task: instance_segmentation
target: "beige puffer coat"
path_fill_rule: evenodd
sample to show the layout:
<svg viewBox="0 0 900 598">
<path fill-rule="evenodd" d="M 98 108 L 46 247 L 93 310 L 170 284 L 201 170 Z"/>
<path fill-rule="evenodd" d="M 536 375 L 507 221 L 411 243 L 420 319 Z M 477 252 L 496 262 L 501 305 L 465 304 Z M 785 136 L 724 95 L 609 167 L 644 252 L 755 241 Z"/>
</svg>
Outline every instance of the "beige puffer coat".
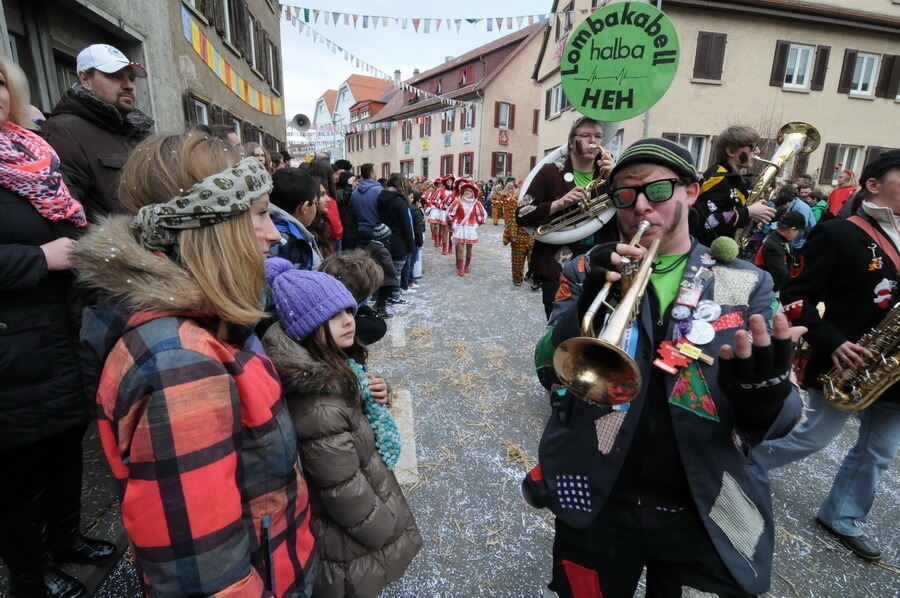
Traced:
<svg viewBox="0 0 900 598">
<path fill-rule="evenodd" d="M 317 598 L 352 598 L 377 597 L 387 584 L 400 578 L 421 546 L 422 540 L 406 500 L 393 473 L 387 469 L 376 449 L 373 430 L 360 408 L 350 406 L 341 394 L 339 385 L 327 375 L 323 364 L 314 360 L 303 347 L 289 338 L 278 323 L 269 328 L 264 338 L 266 349 L 282 380 L 286 400 L 298 434 L 302 466 L 308 482 L 313 519 L 312 526 L 319 550 L 320 564 L 315 594 Z"/>
</svg>

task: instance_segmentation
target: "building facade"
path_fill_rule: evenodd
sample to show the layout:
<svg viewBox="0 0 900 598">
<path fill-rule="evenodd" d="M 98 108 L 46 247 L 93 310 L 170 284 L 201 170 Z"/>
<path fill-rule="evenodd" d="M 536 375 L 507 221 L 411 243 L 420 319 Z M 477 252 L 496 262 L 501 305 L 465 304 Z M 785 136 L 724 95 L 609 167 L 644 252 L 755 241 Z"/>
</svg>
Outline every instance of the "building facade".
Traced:
<svg viewBox="0 0 900 598">
<path fill-rule="evenodd" d="M 316 147 L 316 152 L 327 152 L 332 160 L 343 159 L 346 155 L 343 131 L 350 121 L 351 109 L 357 103 L 378 99 L 391 88 L 391 83 L 381 78 L 354 74 L 342 82 L 337 90 L 331 89 L 327 90 L 319 97 L 311 120 L 313 129 L 318 132 Z"/>
<path fill-rule="evenodd" d="M 397 72 L 395 85 L 375 101 L 355 104 L 350 111 L 350 133 L 346 136 L 347 158 L 356 166 L 370 162 L 376 165 L 376 173 L 385 176 L 391 172 L 433 178 L 445 174 L 484 179 L 501 176 L 524 177 L 537 158 L 537 126 L 535 108 L 538 104 L 540 90 L 528 80 L 540 48 L 541 25 L 537 24 L 498 39 L 457 57 L 450 57 L 443 63 L 401 82 Z M 452 106 L 416 93 L 414 89 L 468 103 L 464 106 Z"/>
<path fill-rule="evenodd" d="M 690 149 L 700 171 L 710 164 L 716 134 L 731 124 L 744 124 L 756 128 L 764 138 L 760 157 L 768 158 L 776 146 L 774 138 L 782 124 L 792 121 L 806 121 L 818 129 L 822 139 L 819 150 L 795 159 L 786 167 L 786 176 L 809 172 L 822 187 L 833 185 L 840 170 L 848 167 L 858 175 L 866 160 L 886 148 L 900 145 L 896 122 L 900 122 L 900 3 L 892 0 L 819 0 L 816 4 L 778 0 L 663 0 L 662 9 L 674 23 L 680 39 L 681 57 L 676 76 L 666 95 L 644 115 L 606 127 L 604 144 L 618 150 L 644 136 L 661 136 L 680 141 Z M 553 11 L 576 10 L 570 19 L 550 21 L 532 77 L 542 87 L 543 103 L 539 131 L 539 149 L 544 154 L 564 143 L 571 123 L 577 116 L 561 92 L 559 58 L 569 33 L 587 17 L 579 10 L 597 8 L 609 2 L 585 0 L 554 0 Z"/>
<path fill-rule="evenodd" d="M 108 43 L 122 50 L 129 58 L 147 66 L 148 79 L 137 79 L 137 107 L 155 117 L 157 131 L 182 131 L 195 124 L 227 124 L 236 130 L 244 141 L 257 141 L 274 150 L 285 146 L 285 120 L 282 97 L 279 10 L 277 0 L 158 0 L 143 2 L 128 0 L 2 0 L 1 31 L 12 59 L 24 69 L 31 87 L 32 102 L 48 115 L 67 88 L 77 81 L 74 62 L 81 49 L 93 43 Z"/>
</svg>

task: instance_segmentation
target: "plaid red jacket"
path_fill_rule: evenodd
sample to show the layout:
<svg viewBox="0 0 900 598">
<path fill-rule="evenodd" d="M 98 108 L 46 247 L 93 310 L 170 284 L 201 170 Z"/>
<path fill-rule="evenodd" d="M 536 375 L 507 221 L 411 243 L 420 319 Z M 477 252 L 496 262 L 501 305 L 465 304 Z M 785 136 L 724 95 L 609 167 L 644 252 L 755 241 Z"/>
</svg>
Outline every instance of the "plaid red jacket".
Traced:
<svg viewBox="0 0 900 598">
<path fill-rule="evenodd" d="M 203 321 L 189 316 L 144 312 L 116 322 L 113 312 L 96 312 L 86 317 L 84 335 L 112 346 L 104 365 L 97 396 L 100 439 L 120 490 L 122 517 L 148 597 L 216 595 L 222 597 L 307 596 L 314 580 L 314 541 L 309 525 L 308 494 L 299 463 L 294 429 L 281 396 L 281 387 L 273 367 L 254 335 L 242 348 L 218 340 L 203 325 Z"/>
</svg>

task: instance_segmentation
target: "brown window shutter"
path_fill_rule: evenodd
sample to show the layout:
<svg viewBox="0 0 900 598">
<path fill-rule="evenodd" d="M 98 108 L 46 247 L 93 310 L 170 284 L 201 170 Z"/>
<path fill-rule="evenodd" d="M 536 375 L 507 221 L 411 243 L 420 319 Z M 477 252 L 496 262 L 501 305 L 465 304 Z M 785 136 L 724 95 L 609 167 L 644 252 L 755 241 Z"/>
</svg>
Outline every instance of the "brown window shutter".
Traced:
<svg viewBox="0 0 900 598">
<path fill-rule="evenodd" d="M 540 113 L 540 109 L 533 109 L 532 130 L 532 134 L 538 134 L 538 129 Z"/>
<path fill-rule="evenodd" d="M 509 104 L 509 110 L 508 129 L 513 130 L 515 123 L 515 104 Z"/>
<path fill-rule="evenodd" d="M 464 109 L 460 111 L 460 129 L 462 130 L 465 128 L 466 124 L 466 113 L 467 111 L 468 110 Z"/>
<path fill-rule="evenodd" d="M 446 133 L 446 114 L 442 114 L 441 121 L 441 134 Z"/>
<path fill-rule="evenodd" d="M 498 157 L 497 159 L 498 152 L 491 152 L 491 176 L 496 178 L 497 174 L 497 165 Z"/>
<path fill-rule="evenodd" d="M 494 119 L 494 123 L 493 125 L 495 128 L 499 128 L 499 120 L 500 106 L 500 102 L 495 102 Z"/>
<path fill-rule="evenodd" d="M 661 135 L 662 138 L 671 141 L 678 143 L 679 134 L 677 133 L 667 132 L 663 132 Z"/>
<path fill-rule="evenodd" d="M 887 150 L 887 148 L 879 146 L 869 146 L 866 150 L 865 157 L 863 165 L 864 166 L 874 160 L 878 155 Z M 862 172 L 856 172 L 857 179 Z"/>
<path fill-rule="evenodd" d="M 547 119 L 549 118 L 551 110 L 552 94 L 552 88 L 546 90 L 545 95 L 545 109 L 544 118 Z"/>
<path fill-rule="evenodd" d="M 819 184 L 831 184 L 838 148 L 838 144 L 832 144 L 826 144 L 822 164 L 820 169 Z"/>
<path fill-rule="evenodd" d="M 849 93 L 852 83 L 853 72 L 855 71 L 856 60 L 858 52 L 849 48 L 845 50 L 841 73 L 837 93 Z"/>
<path fill-rule="evenodd" d="M 900 56 L 886 54 L 882 56 L 882 62 L 875 93 L 876 97 L 893 98 L 897 96 L 898 88 L 898 81 L 900 81 Z"/>
<path fill-rule="evenodd" d="M 826 76 L 830 54 L 830 46 L 819 45 L 816 49 L 812 78 L 810 84 L 811 90 L 820 91 L 824 89 L 824 83 Z"/>
<path fill-rule="evenodd" d="M 797 155 L 794 161 L 794 165 L 792 171 L 792 180 L 796 180 L 797 177 L 803 174 L 807 173 L 808 164 L 809 160 L 809 153 L 802 153 Z"/>
<path fill-rule="evenodd" d="M 473 106 L 471 110 L 472 112 L 472 126 L 474 127 L 476 120 L 476 118 L 477 108 Z M 474 159 L 473 162 L 474 164 Z"/>
<path fill-rule="evenodd" d="M 782 87 L 784 83 L 786 65 L 790 42 L 785 40 L 777 40 L 776 45 L 771 74 L 770 79 L 770 86 Z"/>
<path fill-rule="evenodd" d="M 419 134 L 420 138 L 424 137 L 424 121 L 423 121 L 419 123 Z"/>
<path fill-rule="evenodd" d="M 717 135 L 713 135 L 710 139 L 710 147 L 708 160 L 707 164 L 707 168 L 711 167 L 712 165 L 716 163 L 716 157 L 715 153 L 716 149 Z"/>
<path fill-rule="evenodd" d="M 697 45 L 695 53 L 693 76 L 694 78 L 705 79 L 709 79 L 709 70 L 708 66 L 711 40 L 713 35 L 711 32 L 698 31 Z"/>
<path fill-rule="evenodd" d="M 183 103 L 183 109 L 187 129 L 197 124 L 193 101 L 193 97 L 191 93 L 186 91 L 184 92 L 182 97 Z"/>
<path fill-rule="evenodd" d="M 721 80 L 723 71 L 725 47 L 727 40 L 727 35 L 722 33 L 713 33 L 711 39 L 709 58 L 707 64 L 707 78 L 713 80 Z"/>
<path fill-rule="evenodd" d="M 511 175 L 512 173 L 512 154 L 507 152 L 506 157 L 506 168 L 507 174 Z"/>
<path fill-rule="evenodd" d="M 531 156 L 529 160 L 529 171 L 533 169 L 536 165 L 537 161 L 537 157 L 535 156 Z"/>
</svg>

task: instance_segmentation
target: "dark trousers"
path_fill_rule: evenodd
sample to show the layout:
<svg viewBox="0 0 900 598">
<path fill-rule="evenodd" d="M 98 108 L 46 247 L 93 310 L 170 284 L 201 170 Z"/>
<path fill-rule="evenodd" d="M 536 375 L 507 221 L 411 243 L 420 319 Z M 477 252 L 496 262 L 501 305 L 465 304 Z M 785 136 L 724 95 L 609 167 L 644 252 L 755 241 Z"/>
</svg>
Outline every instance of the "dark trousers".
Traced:
<svg viewBox="0 0 900 598">
<path fill-rule="evenodd" d="M 547 319 L 549 320 L 553 307 L 553 305 L 560 283 L 559 278 L 541 277 L 540 280 L 541 285 L 542 299 Z"/>
<path fill-rule="evenodd" d="M 52 563 L 50 551 L 66 544 L 79 532 L 82 471 L 82 438 L 87 426 L 79 426 L 35 444 L 0 453 L 0 479 L 5 481 L 3 490 L 0 494 L 0 555 L 14 578 L 27 578 L 35 575 Z"/>
<path fill-rule="evenodd" d="M 634 596 L 643 568 L 647 568 L 647 598 L 677 598 L 682 596 L 682 585 L 728 598 L 750 598 L 756 595 L 744 591 L 737 583 L 719 556 L 694 507 L 684 507 L 674 511 L 648 506 L 631 505 L 609 500 L 588 529 L 576 530 L 557 520 L 553 552 L 553 579 L 549 587 L 562 598 L 624 598 Z"/>
</svg>

